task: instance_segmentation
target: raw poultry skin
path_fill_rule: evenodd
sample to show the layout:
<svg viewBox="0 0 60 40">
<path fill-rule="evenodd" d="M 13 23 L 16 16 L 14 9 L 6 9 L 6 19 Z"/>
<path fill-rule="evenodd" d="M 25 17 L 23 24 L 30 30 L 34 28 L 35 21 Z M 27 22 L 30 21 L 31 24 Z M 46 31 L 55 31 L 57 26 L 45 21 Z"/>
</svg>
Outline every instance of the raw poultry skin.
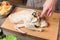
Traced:
<svg viewBox="0 0 60 40">
<path fill-rule="evenodd" d="M 43 28 L 44 27 L 48 26 L 47 25 L 46 21 L 43 19 L 43 21 L 41 21 L 40 14 L 40 13 L 35 10 L 29 9 L 25 9 L 27 10 L 23 10 L 10 15 L 9 18 L 11 22 L 17 24 L 14 26 L 17 30 L 18 29 L 18 32 L 19 31 L 22 33 L 26 33 L 24 32 L 21 30 L 20 30 L 18 28 L 24 27 L 31 30 L 41 31 L 43 30 L 39 28 L 39 29 L 34 26 L 40 27 L 41 25 L 41 28 L 43 24 Z M 41 23 L 42 23 L 42 24 L 41 24 Z"/>
</svg>

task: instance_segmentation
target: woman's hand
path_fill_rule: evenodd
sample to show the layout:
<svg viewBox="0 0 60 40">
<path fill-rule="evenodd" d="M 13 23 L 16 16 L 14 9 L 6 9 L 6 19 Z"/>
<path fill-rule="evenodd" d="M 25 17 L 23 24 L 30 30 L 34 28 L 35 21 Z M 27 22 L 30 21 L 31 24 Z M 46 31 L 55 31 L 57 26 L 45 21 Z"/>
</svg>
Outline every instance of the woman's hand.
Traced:
<svg viewBox="0 0 60 40">
<path fill-rule="evenodd" d="M 43 10 L 41 14 L 41 17 L 45 16 L 44 15 L 48 16 L 52 16 L 51 15 L 53 12 L 55 8 L 56 0 L 46 0 L 46 1 L 43 6 Z"/>
</svg>

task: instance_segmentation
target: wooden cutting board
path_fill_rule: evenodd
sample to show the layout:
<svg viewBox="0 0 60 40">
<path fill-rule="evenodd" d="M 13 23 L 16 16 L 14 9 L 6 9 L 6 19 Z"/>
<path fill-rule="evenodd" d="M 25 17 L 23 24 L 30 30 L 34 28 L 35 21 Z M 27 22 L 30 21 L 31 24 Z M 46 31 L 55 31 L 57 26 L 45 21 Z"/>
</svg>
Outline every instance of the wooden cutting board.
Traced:
<svg viewBox="0 0 60 40">
<path fill-rule="evenodd" d="M 47 21 L 50 25 L 46 28 L 45 27 L 43 32 L 32 31 L 25 28 L 21 28 L 21 30 L 25 30 L 23 31 L 27 32 L 28 35 L 31 35 L 37 37 L 44 38 L 50 40 L 57 40 L 58 31 L 59 25 L 59 23 L 60 13 L 52 13 L 54 14 L 50 17 L 46 17 Z M 1 27 L 4 28 L 14 31 L 18 32 L 20 31 L 16 31 L 18 30 L 14 29 L 14 25 L 16 24 L 11 23 L 9 19 L 10 18 L 7 18 L 4 23 L 3 23 Z M 14 12 L 20 11 L 28 8 L 22 8 L 16 7 L 18 8 L 15 8 Z M 38 10 L 38 11 L 42 12 L 39 10 Z"/>
</svg>

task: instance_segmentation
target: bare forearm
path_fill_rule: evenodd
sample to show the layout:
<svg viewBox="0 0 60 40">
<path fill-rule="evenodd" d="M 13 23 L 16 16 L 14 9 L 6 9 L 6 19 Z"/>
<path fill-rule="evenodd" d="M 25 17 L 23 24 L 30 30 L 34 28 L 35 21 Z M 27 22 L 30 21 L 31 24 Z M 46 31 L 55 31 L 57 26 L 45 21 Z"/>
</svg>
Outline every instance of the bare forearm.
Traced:
<svg viewBox="0 0 60 40">
<path fill-rule="evenodd" d="M 58 0 L 45 0 L 49 2 L 53 2 L 55 5 L 57 1 Z"/>
<path fill-rule="evenodd" d="M 48 1 L 58 1 L 56 0 L 45 0 Z"/>
<path fill-rule="evenodd" d="M 46 0 L 45 4 L 42 6 L 45 6 L 49 4 L 52 4 L 54 7 L 55 5 L 57 1 L 58 0 Z"/>
</svg>

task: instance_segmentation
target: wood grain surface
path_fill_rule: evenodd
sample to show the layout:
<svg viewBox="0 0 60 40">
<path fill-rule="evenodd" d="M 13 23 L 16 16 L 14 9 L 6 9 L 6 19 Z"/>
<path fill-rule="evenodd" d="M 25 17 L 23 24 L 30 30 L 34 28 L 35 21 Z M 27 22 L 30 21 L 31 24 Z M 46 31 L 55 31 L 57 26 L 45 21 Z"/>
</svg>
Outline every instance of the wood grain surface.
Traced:
<svg viewBox="0 0 60 40">
<path fill-rule="evenodd" d="M 46 28 L 42 28 L 45 30 L 42 32 L 32 31 L 25 28 L 19 28 L 22 30 L 26 32 L 27 32 L 28 35 L 32 35 L 32 36 L 44 38 L 50 40 L 57 40 L 58 31 L 59 25 L 59 23 L 60 13 L 56 13 L 54 12 L 51 17 L 46 17 L 47 21 L 49 24 L 50 25 Z M 16 24 L 11 23 L 8 17 L 3 24 L 0 26 L 3 28 L 5 28 L 13 31 L 20 32 L 18 31 L 15 29 L 14 30 L 14 25 Z M 19 11 L 26 9 L 28 8 L 22 8 L 16 7 L 13 13 Z M 41 13 L 41 10 L 37 10 L 40 11 Z"/>
</svg>

